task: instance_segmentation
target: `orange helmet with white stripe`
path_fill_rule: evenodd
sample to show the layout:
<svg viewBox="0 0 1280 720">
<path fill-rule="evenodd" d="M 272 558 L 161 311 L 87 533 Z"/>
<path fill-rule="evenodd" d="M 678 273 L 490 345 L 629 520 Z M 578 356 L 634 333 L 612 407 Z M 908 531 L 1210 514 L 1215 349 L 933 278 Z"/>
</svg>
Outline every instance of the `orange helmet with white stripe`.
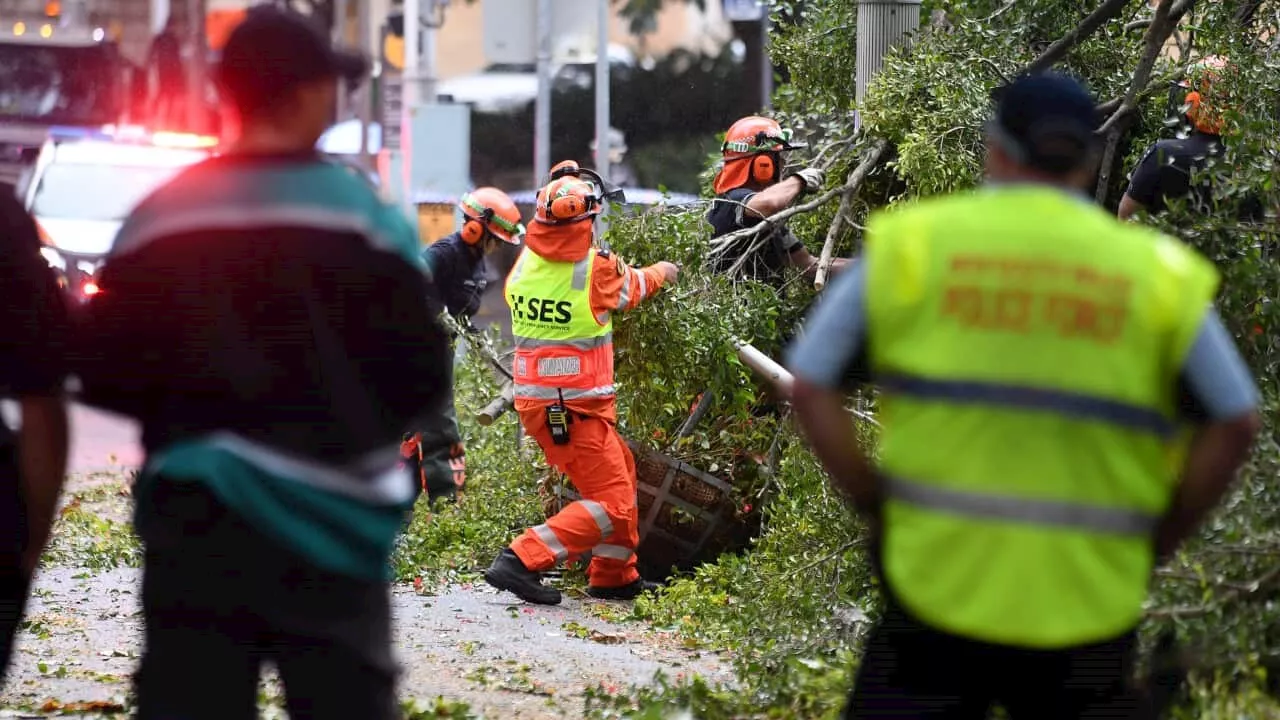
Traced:
<svg viewBox="0 0 1280 720">
<path fill-rule="evenodd" d="M 507 194 L 496 188 L 490 187 L 481 187 L 463 195 L 458 206 L 465 219 L 460 234 L 466 243 L 473 245 L 481 241 L 486 233 L 491 234 L 507 244 L 519 244 L 520 238 L 524 233 L 520 211 L 514 202 Z"/>
<path fill-rule="evenodd" d="M 782 169 L 780 155 L 784 151 L 805 147 L 804 143 L 793 142 L 791 129 L 784 128 L 775 120 L 759 116 L 748 116 L 737 121 L 727 130 L 722 147 L 723 165 L 715 180 L 715 192 L 719 194 L 748 184 L 769 185 L 778 180 Z"/>
</svg>

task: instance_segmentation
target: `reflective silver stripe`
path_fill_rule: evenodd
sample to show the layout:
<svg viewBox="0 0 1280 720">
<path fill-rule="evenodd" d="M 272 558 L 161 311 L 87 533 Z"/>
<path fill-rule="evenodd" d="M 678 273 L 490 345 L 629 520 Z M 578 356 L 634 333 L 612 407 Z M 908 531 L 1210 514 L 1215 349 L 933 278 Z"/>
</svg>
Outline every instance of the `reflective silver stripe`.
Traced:
<svg viewBox="0 0 1280 720">
<path fill-rule="evenodd" d="M 610 311 L 604 311 L 594 316 L 598 324 L 603 325 L 607 324 L 610 319 Z"/>
<path fill-rule="evenodd" d="M 580 291 L 586 289 L 588 272 L 593 255 L 590 254 L 585 258 L 573 264 L 572 285 L 572 289 Z"/>
<path fill-rule="evenodd" d="M 621 561 L 629 561 L 634 554 L 632 550 L 622 546 L 610 544 L 602 544 L 595 546 L 592 550 L 593 556 Z"/>
<path fill-rule="evenodd" d="M 518 279 L 522 273 L 527 256 L 528 250 L 524 248 L 518 256 L 507 278 L 507 284 Z"/>
<path fill-rule="evenodd" d="M 367 239 L 372 247 L 380 250 L 399 253 L 405 249 L 374 224 L 370 218 L 355 210 L 293 205 L 264 204 L 256 206 L 215 207 L 196 210 L 185 210 L 169 213 L 138 226 L 127 223 L 117 238 L 110 254 L 116 256 L 135 251 L 157 239 L 196 231 L 237 230 L 252 230 L 267 227 L 289 227 L 351 233 Z"/>
<path fill-rule="evenodd" d="M 619 297 L 616 309 L 620 311 L 626 310 L 629 304 L 630 296 L 630 276 L 633 271 L 628 266 L 624 271 L 622 276 L 623 280 Z"/>
<path fill-rule="evenodd" d="M 567 347 L 584 351 L 596 349 L 612 343 L 612 334 L 610 332 L 597 337 L 565 340 L 534 338 L 514 336 L 515 348 L 529 350 L 550 347 Z"/>
<path fill-rule="evenodd" d="M 232 433 L 223 431 L 198 438 L 195 442 L 230 454 L 274 476 L 374 505 L 393 505 L 409 502 L 414 496 L 413 481 L 406 468 L 400 467 L 398 448 L 390 448 L 359 459 L 345 468 L 336 468 L 290 454 Z M 150 465 L 158 471 L 163 471 L 165 454 L 161 453 Z"/>
<path fill-rule="evenodd" d="M 562 396 L 565 400 L 578 399 L 604 398 L 616 396 L 616 392 L 614 384 L 587 389 L 546 387 L 537 385 L 523 384 L 515 384 L 514 389 L 514 397 L 519 398 L 542 400 L 555 400 Z"/>
<path fill-rule="evenodd" d="M 891 374 L 876 378 L 876 384 L 884 390 L 918 398 L 962 404 L 984 404 L 1023 409 L 1049 411 L 1065 416 L 1104 422 L 1130 429 L 1150 432 L 1164 438 L 1172 437 L 1175 430 L 1174 423 L 1156 410 L 1123 402 L 1073 392 L 989 382 L 942 380 Z"/>
<path fill-rule="evenodd" d="M 551 550 L 555 557 L 556 562 L 564 562 L 568 557 L 568 552 L 554 532 L 547 524 L 541 524 L 531 529 L 544 544 Z"/>
<path fill-rule="evenodd" d="M 647 297 L 647 282 L 645 274 L 642 270 L 634 270 L 638 278 L 639 288 L 639 294 L 635 302 L 638 303 Z"/>
<path fill-rule="evenodd" d="M 600 503 L 590 500 L 579 500 L 579 504 L 583 506 L 592 516 L 600 530 L 603 538 L 607 538 L 612 535 L 613 529 L 612 522 L 604 508 Z"/>
<path fill-rule="evenodd" d="M 975 518 L 1009 521 L 1120 535 L 1150 537 L 1159 522 L 1158 516 L 1138 511 L 1061 501 L 1023 498 L 961 491 L 933 486 L 922 482 L 905 480 L 899 477 L 885 477 L 885 490 L 888 497 L 929 509 Z"/>
</svg>

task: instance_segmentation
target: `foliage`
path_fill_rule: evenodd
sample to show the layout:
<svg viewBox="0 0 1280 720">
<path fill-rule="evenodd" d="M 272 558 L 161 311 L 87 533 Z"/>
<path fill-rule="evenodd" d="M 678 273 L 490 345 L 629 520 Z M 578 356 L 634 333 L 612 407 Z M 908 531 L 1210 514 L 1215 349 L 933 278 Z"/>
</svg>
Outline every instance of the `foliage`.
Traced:
<svg viewBox="0 0 1280 720">
<path fill-rule="evenodd" d="M 873 618 L 877 600 L 858 548 L 858 531 L 826 490 L 823 473 L 785 430 L 785 459 L 765 515 L 765 531 L 745 556 L 728 556 L 669 586 L 657 600 L 637 602 L 636 614 L 679 629 L 692 641 L 732 651 L 743 687 L 712 689 L 697 679 L 638 691 L 630 697 L 595 697 L 591 709 L 596 717 L 658 717 L 658 708 L 690 708 L 698 718 L 836 716 L 855 661 L 856 633 L 840 624 L 853 606 Z M 1092 6 L 1058 0 L 1021 2 L 956 2 L 947 7 L 946 25 L 926 28 L 909 51 L 892 52 L 861 110 L 866 135 L 889 139 L 895 151 L 854 199 L 855 230 L 842 235 L 839 251 L 847 254 L 857 243 L 856 224 L 871 207 L 972 187 L 981 180 L 982 134 L 990 92 L 1076 26 Z M 1280 578 L 1280 528 L 1276 528 L 1280 448 L 1269 426 L 1234 493 L 1196 539 L 1159 573 L 1146 635 L 1172 624 L 1189 649 L 1196 683 L 1180 712 L 1186 717 L 1273 717 L 1280 631 L 1273 614 Z M 1195 54 L 1227 54 L 1235 70 L 1216 90 L 1229 115 L 1228 156 L 1208 170 L 1218 199 L 1209 211 L 1177 204 L 1161 217 L 1148 220 L 1191 243 L 1217 262 L 1225 278 L 1218 306 L 1261 382 L 1268 419 L 1277 410 L 1277 311 L 1271 298 L 1280 283 L 1275 209 L 1280 207 L 1280 119 L 1275 52 L 1246 34 L 1231 22 L 1231 4 L 1207 4 L 1193 16 Z M 847 143 L 831 171 L 838 178 L 854 163 L 852 46 L 856 4 L 850 0 L 808 3 L 797 26 L 784 28 L 772 47 L 789 68 L 793 82 L 777 94 L 778 114 L 822 146 Z M 1142 50 L 1143 28 L 1125 28 L 1150 10 L 1140 7 L 1113 19 L 1068 52 L 1058 66 L 1083 78 L 1101 102 L 1123 96 Z M 1125 188 L 1124 175 L 1153 141 L 1186 130 L 1168 121 L 1167 82 L 1178 75 L 1181 64 L 1161 59 L 1147 87 L 1139 88 L 1137 112 L 1117 144 L 1118 166 L 1102 189 L 1101 203 L 1113 210 Z M 630 365 L 619 374 L 663 372 L 642 382 L 687 392 L 684 366 L 672 368 L 661 350 L 661 360 Z M 730 323 L 690 303 L 656 313 L 662 324 L 679 326 L 686 317 L 727 329 Z M 834 213 L 830 205 L 791 222 L 798 236 L 811 242 L 825 234 Z M 677 251 L 698 240 L 675 220 L 649 219 Z M 622 353 L 640 339 L 647 354 L 658 329 L 639 338 L 618 338 Z M 769 318 L 780 326 L 792 308 L 784 301 Z M 1242 221 L 1242 208 L 1251 204 L 1256 218 Z M 640 417 L 647 409 L 638 397 L 631 402 Z M 820 41 L 832 52 L 811 52 Z M 698 346 L 689 358 L 709 357 Z"/>
<path fill-rule="evenodd" d="M 458 503 L 437 502 L 434 508 L 428 507 L 425 494 L 420 498 L 412 519 L 402 536 L 392 560 L 395 576 L 399 581 L 412 581 L 425 591 L 450 582 L 474 582 L 502 548 L 527 527 L 543 522 L 544 516 L 533 489 L 545 470 L 539 450 L 526 448 L 515 462 L 517 420 L 513 413 L 506 414 L 489 427 L 481 429 L 473 417 L 498 391 L 492 372 L 478 352 L 468 352 L 455 371 L 455 401 L 460 430 L 466 449 L 467 483 Z"/>
<path fill-rule="evenodd" d="M 698 678 L 668 681 L 621 696 L 598 691 L 587 702 L 592 717 L 662 717 L 666 709 L 685 708 L 698 718 L 782 717 L 835 718 L 852 678 L 859 632 L 878 612 L 878 598 L 860 546 L 861 532 L 828 489 L 824 474 L 785 420 L 753 414 L 761 391 L 734 357 L 732 337 L 750 338 L 776 357 L 782 338 L 813 297 L 795 281 L 781 291 L 709 276 L 702 270 L 708 233 L 700 209 L 643 214 L 611 225 L 608 239 L 631 262 L 671 259 L 684 267 L 680 284 L 643 311 L 617 318 L 615 338 L 625 434 L 735 478 L 747 499 L 766 496 L 761 534 L 743 555 L 727 555 L 669 584 L 659 597 L 636 602 L 634 614 L 679 631 L 690 642 L 731 653 L 740 679 L 733 688 L 711 687 Z M 1280 313 L 1272 299 L 1279 284 L 1280 124 L 1276 7 L 1271 1 L 1246 31 L 1236 22 L 1237 4 L 1202 3 L 1187 17 L 1177 42 L 1196 56 L 1222 53 L 1232 59 L 1232 70 L 1206 97 L 1224 108 L 1228 118 L 1227 155 L 1201 175 L 1216 190 L 1213 208 L 1176 203 L 1160 217 L 1142 219 L 1186 240 L 1216 262 L 1224 277 L 1218 307 L 1260 382 L 1268 425 L 1235 491 L 1203 529 L 1157 576 L 1143 637 L 1172 626 L 1187 649 L 1195 682 L 1178 712 L 1182 718 L 1277 717 L 1280 634 L 1274 611 L 1280 584 L 1280 445 L 1272 420 L 1280 406 Z M 792 79 L 776 96 L 776 114 L 810 140 L 816 152 L 793 160 L 825 165 L 835 179 L 847 175 L 866 136 L 887 139 L 893 151 L 853 196 L 847 229 L 837 237 L 838 254 L 856 252 L 861 222 L 872 208 L 975 186 L 981 180 L 983 124 L 989 114 L 988 94 L 1074 30 L 1096 4 L 1061 0 L 956 0 L 946 5 L 944 21 L 923 28 L 910 49 L 891 53 L 861 108 L 862 139 L 853 134 L 855 0 L 773 4 L 796 22 L 778 28 L 772 47 Z M 1055 65 L 1081 77 L 1112 113 L 1121 104 L 1142 54 L 1149 4 L 1132 3 L 1062 55 Z M 1134 112 L 1109 139 L 1115 150 L 1097 191 L 1100 204 L 1114 210 L 1125 188 L 1125 176 L 1153 141 L 1187 131 L 1165 93 L 1184 63 L 1161 58 L 1146 85 L 1133 87 Z M 835 202 L 789 221 L 792 230 L 815 251 L 834 219 Z M 696 397 L 705 388 L 715 392 L 715 409 L 687 440 L 670 443 Z M 777 455 L 778 464 L 741 462 L 768 449 Z"/>
<path fill-rule="evenodd" d="M 68 494 L 57 516 L 50 541 L 42 557 L 42 563 L 47 566 L 75 567 L 96 570 L 112 569 L 120 567 L 140 567 L 142 559 L 141 544 L 128 519 L 129 489 L 133 478 L 122 475 L 103 475 L 96 485 Z"/>
</svg>

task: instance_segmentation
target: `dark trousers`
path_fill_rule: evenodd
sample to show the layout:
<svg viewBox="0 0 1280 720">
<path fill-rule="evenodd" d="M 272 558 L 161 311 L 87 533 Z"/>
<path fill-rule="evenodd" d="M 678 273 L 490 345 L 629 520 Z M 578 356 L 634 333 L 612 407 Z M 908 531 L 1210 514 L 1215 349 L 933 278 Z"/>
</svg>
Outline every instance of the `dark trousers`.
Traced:
<svg viewBox="0 0 1280 720">
<path fill-rule="evenodd" d="M 357 580 L 324 571 L 274 543 L 219 503 L 209 492 L 194 484 L 162 482 L 156 487 L 155 515 L 142 524 L 145 549 L 143 596 L 146 647 L 137 676 L 138 720 L 256 720 L 259 674 L 265 661 L 274 663 L 284 684 L 288 714 L 294 720 L 384 720 L 400 717 L 394 690 L 398 669 L 391 652 L 389 589 L 384 583 Z"/>
<path fill-rule="evenodd" d="M 27 543 L 27 523 L 18 470 L 16 449 L 0 437 L 0 686 L 2 686 L 11 657 L 19 627 L 22 621 L 29 592 L 30 579 L 21 569 L 21 558 Z M 6 432 L 0 427 L 0 433 Z"/>
<path fill-rule="evenodd" d="M 1155 718 L 1140 695 L 1130 687 L 1136 641 L 1135 632 L 1105 642 L 1055 651 L 1040 651 L 982 643 L 950 635 L 927 627 L 891 601 L 880 624 L 871 632 L 844 717 L 848 720 L 985 720 L 991 707 L 1001 704 L 1013 720 L 1122 720 Z"/>
</svg>

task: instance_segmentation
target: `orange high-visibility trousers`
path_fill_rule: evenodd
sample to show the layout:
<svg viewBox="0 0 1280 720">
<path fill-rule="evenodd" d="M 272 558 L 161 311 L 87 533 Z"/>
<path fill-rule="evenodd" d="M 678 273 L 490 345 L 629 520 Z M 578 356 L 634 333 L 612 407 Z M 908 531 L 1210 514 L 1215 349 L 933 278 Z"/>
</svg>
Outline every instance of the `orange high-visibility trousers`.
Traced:
<svg viewBox="0 0 1280 720">
<path fill-rule="evenodd" d="M 634 456 L 612 423 L 600 418 L 573 414 L 568 445 L 555 445 L 546 424 L 545 408 L 537 407 L 519 412 L 521 422 L 527 433 L 535 439 L 543 450 L 549 463 L 568 477 L 583 499 L 569 504 L 543 524 L 527 530 L 511 544 L 511 548 L 529 570 L 543 571 L 590 551 L 592 559 L 588 569 L 589 584 L 593 587 L 610 588 L 627 585 L 639 579 L 634 551 L 638 544 L 637 478 Z"/>
</svg>

